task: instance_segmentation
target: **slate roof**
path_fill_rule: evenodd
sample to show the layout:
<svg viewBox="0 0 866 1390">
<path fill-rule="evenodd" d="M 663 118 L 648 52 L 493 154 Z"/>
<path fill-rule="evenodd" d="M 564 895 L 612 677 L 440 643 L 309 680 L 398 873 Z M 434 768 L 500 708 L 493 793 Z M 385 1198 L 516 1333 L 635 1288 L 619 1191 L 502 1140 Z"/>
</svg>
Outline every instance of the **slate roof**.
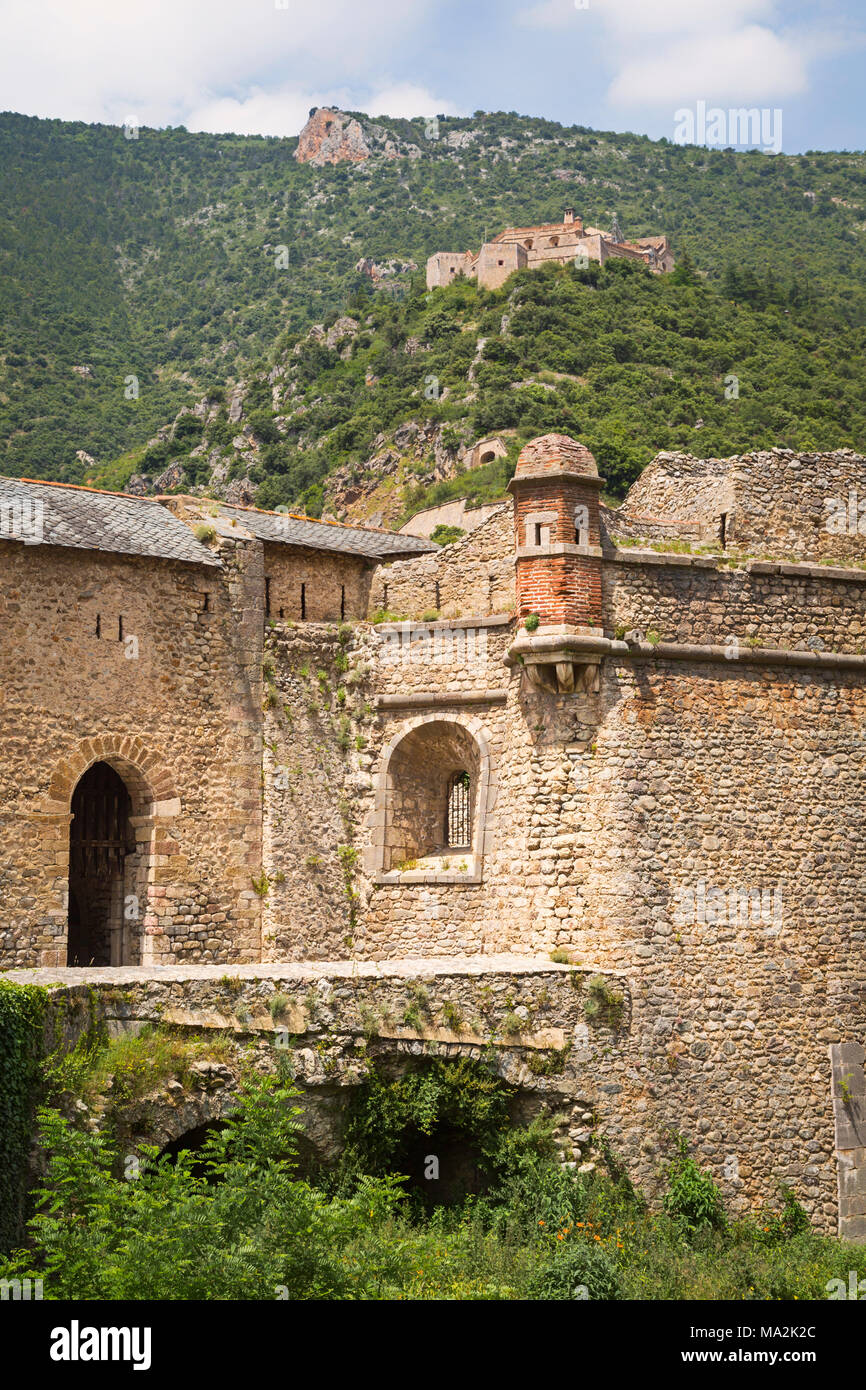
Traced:
<svg viewBox="0 0 866 1390">
<path fill-rule="evenodd" d="M 31 545 L 40 544 L 178 560 L 210 566 L 220 566 L 217 557 L 196 540 L 191 530 L 165 507 L 155 500 L 70 485 L 0 477 L 0 540 L 18 540 Z"/>
<path fill-rule="evenodd" d="M 435 552 L 439 547 L 423 538 L 379 529 L 356 527 L 340 523 L 324 522 L 287 513 L 265 511 L 246 507 L 220 504 L 220 514 L 235 520 L 261 540 L 355 555 L 374 560 L 395 558 Z"/>
</svg>

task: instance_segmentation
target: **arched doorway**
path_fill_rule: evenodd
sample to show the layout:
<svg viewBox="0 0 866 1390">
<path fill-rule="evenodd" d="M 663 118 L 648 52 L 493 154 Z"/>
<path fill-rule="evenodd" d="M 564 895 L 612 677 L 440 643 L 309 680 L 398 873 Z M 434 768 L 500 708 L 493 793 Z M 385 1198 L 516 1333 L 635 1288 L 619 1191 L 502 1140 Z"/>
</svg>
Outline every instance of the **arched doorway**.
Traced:
<svg viewBox="0 0 866 1390">
<path fill-rule="evenodd" d="M 67 966 L 128 964 L 129 954 L 125 938 L 125 900 L 128 859 L 135 851 L 135 838 L 130 821 L 131 799 L 124 781 L 107 762 L 95 762 L 82 776 L 72 794 L 70 835 Z"/>
</svg>

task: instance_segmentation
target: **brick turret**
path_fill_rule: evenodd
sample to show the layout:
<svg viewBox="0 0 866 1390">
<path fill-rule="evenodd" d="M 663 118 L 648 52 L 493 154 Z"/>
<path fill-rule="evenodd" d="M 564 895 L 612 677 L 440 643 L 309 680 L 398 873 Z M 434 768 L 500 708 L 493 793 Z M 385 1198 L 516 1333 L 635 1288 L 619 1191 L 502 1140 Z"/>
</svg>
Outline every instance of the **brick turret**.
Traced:
<svg viewBox="0 0 866 1390">
<path fill-rule="evenodd" d="M 601 628 L 601 558 L 598 499 L 601 482 L 594 456 L 581 443 L 561 434 L 549 434 L 529 442 L 522 451 L 509 490 L 514 498 L 517 609 L 520 618 L 537 613 L 541 626 L 579 632 Z"/>
</svg>

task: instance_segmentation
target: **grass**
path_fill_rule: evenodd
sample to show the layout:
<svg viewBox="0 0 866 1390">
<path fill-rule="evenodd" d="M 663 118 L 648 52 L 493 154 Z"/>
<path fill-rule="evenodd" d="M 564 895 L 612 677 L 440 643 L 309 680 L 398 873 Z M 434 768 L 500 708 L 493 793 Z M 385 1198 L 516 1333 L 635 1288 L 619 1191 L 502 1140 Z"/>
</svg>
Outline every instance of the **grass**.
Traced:
<svg viewBox="0 0 866 1390">
<path fill-rule="evenodd" d="M 268 1004 L 268 1008 L 272 1019 L 276 1021 L 284 1016 L 289 1006 L 289 1000 L 287 996 L 281 992 L 277 992 L 272 997 Z"/>
<path fill-rule="evenodd" d="M 623 994 L 614 988 L 604 976 L 594 975 L 588 980 L 586 985 L 587 997 L 584 1007 L 584 1014 L 587 1020 L 591 1022 L 604 1024 L 614 1029 L 619 1027 L 625 1011 L 625 1000 Z"/>
<path fill-rule="evenodd" d="M 191 1079 L 190 1065 L 199 1059 L 229 1061 L 231 1054 L 230 1036 L 226 1033 L 197 1039 L 175 1034 L 163 1026 L 156 1027 L 146 1024 L 138 1035 L 125 1035 L 110 1041 L 103 1047 L 88 1047 L 84 1041 L 69 1052 L 51 1054 L 43 1065 L 47 1096 L 57 1098 L 66 1093 L 91 1104 L 99 1095 L 110 1094 L 113 1103 L 134 1101 L 172 1078 L 186 1085 Z"/>
</svg>

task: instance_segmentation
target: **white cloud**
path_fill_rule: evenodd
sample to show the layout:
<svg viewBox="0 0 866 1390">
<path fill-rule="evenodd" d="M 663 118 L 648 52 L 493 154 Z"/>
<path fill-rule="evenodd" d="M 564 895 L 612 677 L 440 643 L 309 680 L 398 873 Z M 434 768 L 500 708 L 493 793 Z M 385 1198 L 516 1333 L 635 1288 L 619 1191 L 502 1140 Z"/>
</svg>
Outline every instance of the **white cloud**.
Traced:
<svg viewBox="0 0 866 1390">
<path fill-rule="evenodd" d="M 675 109 L 681 102 L 703 99 L 732 103 L 745 101 L 762 105 L 805 91 L 808 85 L 808 65 L 828 35 L 781 27 L 777 0 L 589 0 L 585 10 L 573 0 L 541 0 L 517 15 L 518 22 L 532 27 L 569 32 L 577 43 L 597 43 L 613 73 L 607 99 L 617 110 L 647 106 Z"/>
<path fill-rule="evenodd" d="M 609 90 L 609 101 L 620 106 L 664 106 L 673 109 L 681 103 L 699 100 L 756 103 L 762 106 L 805 91 L 807 84 L 807 69 L 804 55 L 794 44 L 764 28 L 748 26 L 734 33 L 692 36 L 673 42 L 657 55 L 642 55 L 625 59 Z"/>
<path fill-rule="evenodd" d="M 775 7 L 774 0 L 540 0 L 536 5 L 518 12 L 517 19 L 520 24 L 538 28 L 561 29 L 577 25 L 590 17 L 599 20 L 608 28 L 624 35 L 676 33 L 717 29 L 771 15 Z"/>
<path fill-rule="evenodd" d="M 750 22 L 772 18 L 778 6 L 772 0 L 654 0 L 653 4 L 641 0 L 590 0 L 593 9 L 612 28 L 627 36 L 654 34 L 680 35 L 686 33 L 731 32 Z"/>
<path fill-rule="evenodd" d="M 205 101 L 190 112 L 184 123 L 193 132 L 205 131 L 218 134 L 230 132 L 241 135 L 287 136 L 296 135 L 306 121 L 310 107 L 321 105 L 339 105 L 332 96 L 304 93 L 289 89 L 267 92 L 254 88 L 246 98 L 220 97 Z"/>
<path fill-rule="evenodd" d="M 282 10 L 271 0 L 72 0 L 0 0 L 3 41 L 0 47 L 0 103 L 5 108 L 38 115 L 120 123 L 133 114 L 145 125 L 183 124 L 224 129 L 226 120 L 267 133 L 295 133 L 316 98 L 305 95 L 312 75 L 327 72 L 329 89 L 342 91 L 350 105 L 363 109 L 353 94 L 392 93 L 397 101 L 415 91 L 417 99 L 432 102 L 431 110 L 445 109 L 422 89 L 389 85 L 401 51 L 435 7 L 435 0 L 365 0 L 289 0 Z"/>
<path fill-rule="evenodd" d="M 577 8 L 572 0 L 541 0 L 541 2 L 528 9 L 518 12 L 516 18 L 518 23 L 528 27 L 559 30 L 569 28 L 575 20 Z"/>
<path fill-rule="evenodd" d="M 372 115 L 384 115 L 407 118 L 415 116 L 452 115 L 460 114 L 454 104 L 434 96 L 425 88 L 409 83 L 397 83 L 381 90 L 371 97 L 363 107 L 353 109 L 362 109 Z"/>
<path fill-rule="evenodd" d="M 325 106 L 364 111 L 372 115 L 403 117 L 456 113 L 452 104 L 435 97 L 424 88 L 405 83 L 383 88 L 372 94 L 368 91 L 344 88 L 324 91 L 304 91 L 288 87 L 272 91 L 254 89 L 245 98 L 221 97 L 206 101 L 192 111 L 184 122 L 191 131 L 282 136 L 296 135 L 304 124 L 312 107 Z"/>
</svg>

